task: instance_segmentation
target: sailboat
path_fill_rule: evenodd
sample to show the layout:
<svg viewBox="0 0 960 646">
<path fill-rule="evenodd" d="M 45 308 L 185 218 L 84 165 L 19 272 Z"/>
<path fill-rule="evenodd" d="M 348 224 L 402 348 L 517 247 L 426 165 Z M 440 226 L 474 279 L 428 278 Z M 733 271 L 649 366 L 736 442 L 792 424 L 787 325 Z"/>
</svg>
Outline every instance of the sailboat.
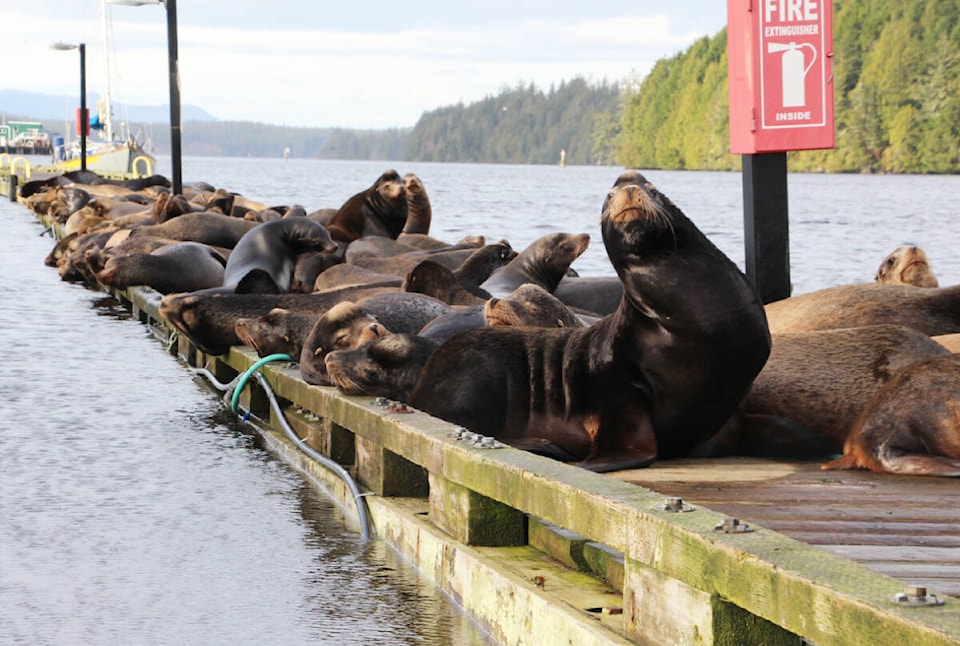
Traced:
<svg viewBox="0 0 960 646">
<path fill-rule="evenodd" d="M 146 151 L 143 144 L 121 124 L 119 129 L 113 124 L 113 109 L 110 90 L 112 48 L 109 41 L 109 26 L 106 3 L 101 3 L 104 55 L 106 67 L 106 77 L 104 97 L 97 102 L 97 111 L 89 121 L 89 133 L 86 140 L 86 169 L 96 172 L 118 174 L 133 173 L 143 175 L 151 175 L 156 164 L 155 158 Z M 81 168 L 81 154 L 79 141 L 74 141 L 65 153 L 65 159 L 55 162 L 54 168 L 60 171 L 77 170 Z"/>
</svg>

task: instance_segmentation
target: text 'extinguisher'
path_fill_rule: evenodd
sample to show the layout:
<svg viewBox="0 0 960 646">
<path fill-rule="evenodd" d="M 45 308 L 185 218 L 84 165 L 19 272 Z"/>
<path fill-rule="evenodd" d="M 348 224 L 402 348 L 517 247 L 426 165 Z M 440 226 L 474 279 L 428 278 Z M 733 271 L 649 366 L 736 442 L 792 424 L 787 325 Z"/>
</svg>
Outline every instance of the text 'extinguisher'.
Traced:
<svg viewBox="0 0 960 646">
<path fill-rule="evenodd" d="M 792 42 L 788 43 L 767 43 L 767 53 L 776 53 L 783 52 L 781 59 L 782 103 L 783 107 L 802 107 L 806 105 L 805 92 L 805 77 L 815 62 L 817 55 L 816 49 L 812 44 Z M 810 48 L 812 54 L 811 61 L 805 65 L 804 47 Z"/>
</svg>

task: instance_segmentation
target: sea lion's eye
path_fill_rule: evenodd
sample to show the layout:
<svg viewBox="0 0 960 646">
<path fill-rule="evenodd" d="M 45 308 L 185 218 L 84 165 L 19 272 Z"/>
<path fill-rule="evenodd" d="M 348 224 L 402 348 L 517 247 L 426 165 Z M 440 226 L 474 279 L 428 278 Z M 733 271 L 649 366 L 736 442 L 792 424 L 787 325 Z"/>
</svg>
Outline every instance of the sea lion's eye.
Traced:
<svg viewBox="0 0 960 646">
<path fill-rule="evenodd" d="M 895 264 L 895 260 L 893 257 L 889 257 L 891 258 L 888 258 L 887 263 L 888 266 L 892 266 Z"/>
<path fill-rule="evenodd" d="M 339 335 L 334 339 L 334 345 L 338 348 L 346 347 L 348 339 L 347 335 Z"/>
</svg>

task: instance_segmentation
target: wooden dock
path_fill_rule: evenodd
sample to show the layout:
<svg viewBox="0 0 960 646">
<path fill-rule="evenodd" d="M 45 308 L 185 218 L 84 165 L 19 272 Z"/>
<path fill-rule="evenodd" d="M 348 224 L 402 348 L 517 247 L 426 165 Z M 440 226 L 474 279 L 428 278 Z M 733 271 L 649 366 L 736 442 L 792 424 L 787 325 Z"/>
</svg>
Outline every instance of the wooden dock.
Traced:
<svg viewBox="0 0 960 646">
<path fill-rule="evenodd" d="M 675 644 L 960 645 L 960 509 L 960 481 L 818 470 L 818 463 L 733 459 L 656 462 L 652 468 L 601 475 L 507 447 L 488 448 L 465 439 L 455 425 L 367 397 L 345 397 L 334 389 L 307 385 L 295 365 L 272 363 L 259 368 L 286 421 L 308 446 L 348 468 L 360 485 L 376 538 L 389 542 L 503 644 Z M 237 346 L 221 357 L 204 355 L 159 316 L 159 294 L 146 288 L 112 292 L 188 366 L 201 368 L 226 383 L 258 362 L 257 354 Z M 289 441 L 263 387 L 251 379 L 238 398 L 265 444 L 333 496 L 349 513 L 356 502 L 345 484 Z"/>
</svg>

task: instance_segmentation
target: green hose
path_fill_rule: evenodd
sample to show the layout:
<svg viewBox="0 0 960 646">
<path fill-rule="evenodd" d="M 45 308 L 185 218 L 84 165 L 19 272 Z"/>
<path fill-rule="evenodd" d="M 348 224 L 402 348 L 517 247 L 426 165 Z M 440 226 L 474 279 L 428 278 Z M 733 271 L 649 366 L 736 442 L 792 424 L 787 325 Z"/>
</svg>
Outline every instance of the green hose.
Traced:
<svg viewBox="0 0 960 646">
<path fill-rule="evenodd" d="M 231 400 L 231 410 L 237 414 L 239 396 L 244 387 L 249 379 L 259 368 L 267 363 L 275 361 L 292 361 L 292 356 L 281 353 L 269 355 L 260 359 L 256 362 L 241 375 L 234 390 Z"/>
</svg>

